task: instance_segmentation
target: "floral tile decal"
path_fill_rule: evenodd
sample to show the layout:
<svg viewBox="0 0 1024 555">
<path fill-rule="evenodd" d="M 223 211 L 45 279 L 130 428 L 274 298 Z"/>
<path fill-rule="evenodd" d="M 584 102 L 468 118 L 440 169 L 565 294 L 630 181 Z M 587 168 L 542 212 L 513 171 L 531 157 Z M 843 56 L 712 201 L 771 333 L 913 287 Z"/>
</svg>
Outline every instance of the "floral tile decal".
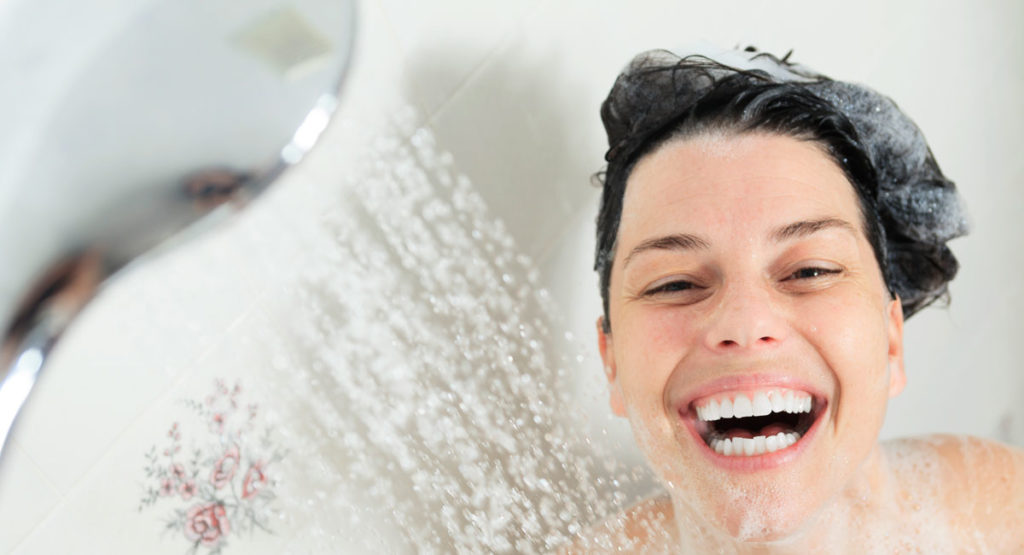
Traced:
<svg viewBox="0 0 1024 555">
<path fill-rule="evenodd" d="M 257 428 L 258 406 L 253 404 L 242 405 L 242 387 L 238 382 L 231 387 L 216 379 L 214 391 L 201 401 L 186 400 L 185 404 L 198 416 L 199 431 L 191 430 L 189 436 L 177 421 L 171 425 L 162 448 L 154 445 L 146 455 L 144 494 L 139 505 L 139 511 L 156 506 L 167 507 L 166 529 L 188 542 L 188 553 L 218 554 L 227 546 L 229 538 L 257 532 L 272 533 L 269 524 L 271 504 L 275 498 L 272 468 L 286 454 L 271 441 L 269 428 Z"/>
</svg>

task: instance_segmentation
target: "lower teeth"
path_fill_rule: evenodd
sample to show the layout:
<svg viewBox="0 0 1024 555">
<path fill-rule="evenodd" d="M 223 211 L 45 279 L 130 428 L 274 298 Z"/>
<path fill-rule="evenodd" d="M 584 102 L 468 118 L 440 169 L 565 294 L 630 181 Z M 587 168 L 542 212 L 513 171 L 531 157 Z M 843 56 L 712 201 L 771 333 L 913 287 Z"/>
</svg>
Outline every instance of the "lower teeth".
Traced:
<svg viewBox="0 0 1024 555">
<path fill-rule="evenodd" d="M 780 432 L 774 435 L 768 436 L 761 435 L 751 438 L 734 437 L 730 439 L 712 439 L 709 444 L 713 450 L 720 454 L 728 456 L 750 456 L 759 455 L 787 448 L 798 440 L 802 436 L 795 432 Z"/>
</svg>

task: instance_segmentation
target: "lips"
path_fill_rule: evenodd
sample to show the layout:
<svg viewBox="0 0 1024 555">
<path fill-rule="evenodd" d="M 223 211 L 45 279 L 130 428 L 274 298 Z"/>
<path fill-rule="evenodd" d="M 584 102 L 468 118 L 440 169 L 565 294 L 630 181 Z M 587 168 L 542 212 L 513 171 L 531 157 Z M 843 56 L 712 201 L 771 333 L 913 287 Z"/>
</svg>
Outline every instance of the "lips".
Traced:
<svg viewBox="0 0 1024 555">
<path fill-rule="evenodd" d="M 810 390 L 790 383 L 774 384 L 742 385 L 735 380 L 731 384 L 723 383 L 720 387 L 704 388 L 704 393 L 681 407 L 680 414 L 713 453 L 720 457 L 731 458 L 768 457 L 786 451 L 795 451 L 824 413 L 826 398 L 814 394 Z M 759 382 L 780 380 L 755 379 Z"/>
</svg>

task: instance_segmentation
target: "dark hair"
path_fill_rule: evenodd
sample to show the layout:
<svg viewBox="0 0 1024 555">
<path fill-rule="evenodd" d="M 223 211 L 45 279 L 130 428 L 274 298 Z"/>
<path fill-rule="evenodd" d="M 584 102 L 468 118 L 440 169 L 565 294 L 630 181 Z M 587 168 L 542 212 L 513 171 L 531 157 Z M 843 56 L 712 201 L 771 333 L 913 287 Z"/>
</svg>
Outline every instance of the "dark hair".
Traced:
<svg viewBox="0 0 1024 555">
<path fill-rule="evenodd" d="M 607 169 L 597 176 L 603 186 L 597 229 L 595 269 L 599 274 L 606 332 L 610 331 L 609 308 L 609 284 L 627 179 L 638 161 L 668 141 L 715 131 L 740 133 L 769 132 L 818 143 L 843 171 L 857 194 L 865 232 L 891 294 L 898 295 L 907 317 L 948 293 L 946 283 L 955 276 L 959 265 L 945 242 L 966 232 L 967 226 L 953 182 L 944 177 L 919 130 L 891 100 L 865 87 L 833 80 L 768 54 L 749 54 L 746 62 L 752 69 L 738 69 L 698 55 L 681 58 L 665 51 L 652 51 L 639 54 L 618 77 L 600 112 L 608 136 Z"/>
</svg>

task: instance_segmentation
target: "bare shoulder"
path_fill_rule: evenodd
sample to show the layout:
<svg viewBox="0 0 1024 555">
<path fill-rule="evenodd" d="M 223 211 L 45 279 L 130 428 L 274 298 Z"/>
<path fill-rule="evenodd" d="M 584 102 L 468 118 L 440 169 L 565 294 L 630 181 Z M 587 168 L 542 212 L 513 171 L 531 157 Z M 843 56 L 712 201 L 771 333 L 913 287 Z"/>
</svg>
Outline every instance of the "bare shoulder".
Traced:
<svg viewBox="0 0 1024 555">
<path fill-rule="evenodd" d="M 603 553 L 668 553 L 675 542 L 677 533 L 674 526 L 673 509 L 671 502 L 667 496 L 658 496 L 641 501 L 619 514 L 593 527 L 581 534 L 573 544 L 558 552 L 564 554 Z"/>
<path fill-rule="evenodd" d="M 1024 552 L 1024 450 L 990 440 L 973 437 L 949 435 L 934 435 L 918 438 L 906 439 L 885 443 L 885 450 L 904 484 L 919 491 L 933 491 L 936 500 L 950 515 L 962 538 L 984 550 L 1001 553 Z"/>
</svg>

